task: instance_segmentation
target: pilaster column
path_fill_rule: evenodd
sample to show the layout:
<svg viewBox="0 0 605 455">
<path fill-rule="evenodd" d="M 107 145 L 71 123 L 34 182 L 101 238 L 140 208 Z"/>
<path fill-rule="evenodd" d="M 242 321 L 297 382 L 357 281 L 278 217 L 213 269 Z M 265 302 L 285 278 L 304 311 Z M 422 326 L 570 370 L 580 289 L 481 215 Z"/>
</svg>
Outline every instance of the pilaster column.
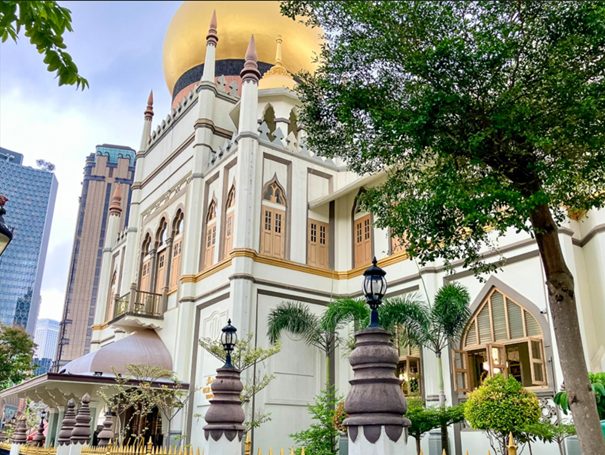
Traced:
<svg viewBox="0 0 605 455">
<path fill-rule="evenodd" d="M 404 428 L 410 426 L 410 421 L 403 416 L 407 410 L 407 404 L 400 386 L 400 381 L 396 376 L 398 356 L 390 340 L 390 334 L 380 327 L 369 327 L 355 335 L 357 345 L 350 356 L 350 363 L 354 372 L 354 377 L 350 382 L 351 388 L 345 402 L 345 410 L 348 416 L 344 421 L 349 437 L 349 455 L 398 455 L 404 452 L 406 446 Z"/>
<path fill-rule="evenodd" d="M 232 367 L 223 367 L 216 370 L 216 378 L 211 387 L 214 397 L 210 402 L 210 406 L 205 416 L 207 424 L 204 428 L 204 436 L 208 444 L 208 453 L 226 455 L 241 455 L 244 428 L 243 424 L 245 417 L 241 404 L 240 395 L 243 385 L 240 379 L 240 371 Z"/>
</svg>

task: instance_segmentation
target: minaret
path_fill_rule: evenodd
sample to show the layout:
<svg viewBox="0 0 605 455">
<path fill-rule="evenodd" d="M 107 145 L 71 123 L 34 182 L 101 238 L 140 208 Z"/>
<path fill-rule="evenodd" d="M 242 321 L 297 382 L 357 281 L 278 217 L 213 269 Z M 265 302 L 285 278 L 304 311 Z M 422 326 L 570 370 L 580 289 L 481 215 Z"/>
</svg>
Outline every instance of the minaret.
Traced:
<svg viewBox="0 0 605 455">
<path fill-rule="evenodd" d="M 204 183 L 203 174 L 209 164 L 212 151 L 212 144 L 214 133 L 214 116 L 216 95 L 215 74 L 215 59 L 218 36 L 216 12 L 213 12 L 206 37 L 206 50 L 203 75 L 197 88 L 198 94 L 198 117 L 194 125 L 195 133 L 191 174 L 191 180 L 188 186 L 184 220 L 185 228 L 181 272 L 183 276 L 192 276 L 198 274 L 200 263 L 202 225 L 201 221 L 205 209 L 199 197 L 204 193 Z M 183 332 L 177 339 L 175 363 L 174 367 L 177 374 L 186 374 L 191 360 L 186 354 L 188 350 L 180 347 L 180 343 L 188 343 L 193 335 L 193 322 L 195 318 L 193 306 L 188 306 L 183 317 L 191 322 L 183 327 Z M 187 282 L 180 285 L 180 298 L 187 298 L 194 297 L 195 291 L 195 283 Z"/>
<path fill-rule="evenodd" d="M 259 251 L 260 210 L 262 185 L 262 156 L 259 152 L 258 119 L 258 82 L 260 78 L 257 61 L 257 55 L 254 37 L 252 35 L 245 56 L 245 63 L 240 75 L 242 79 L 238 132 L 237 140 L 238 144 L 238 161 L 236 175 L 238 186 L 236 190 L 236 211 L 233 248 Z M 253 298 L 253 289 L 251 280 L 233 279 L 231 283 L 231 293 L 234 304 L 232 318 L 241 321 L 250 321 L 250 303 Z M 250 267 L 249 258 L 237 257 L 233 259 L 233 266 L 235 270 L 244 270 Z M 242 326 L 242 331 L 247 333 L 248 327 Z"/>
<path fill-rule="evenodd" d="M 120 183 L 114 183 L 115 188 L 110 202 L 109 211 L 109 216 L 102 255 L 102 263 L 100 272 L 97 299 L 97 304 L 95 310 L 95 322 L 100 323 L 104 322 L 109 301 L 114 298 L 110 293 L 112 266 L 112 252 L 116 242 L 119 230 L 122 211 L 122 191 Z"/>
<path fill-rule="evenodd" d="M 141 185 L 144 173 L 145 157 L 149 142 L 153 116 L 153 92 L 150 91 L 146 108 L 144 112 L 144 122 L 139 149 L 136 156 L 134 183 L 131 187 L 131 198 L 129 212 L 129 225 L 127 231 L 127 243 L 124 264 L 125 277 L 122 281 L 122 287 L 119 291 L 120 295 L 126 294 L 131 286 L 131 284 L 136 282 L 137 276 L 137 268 L 134 263 L 140 242 L 139 222 L 139 218 L 141 195 Z M 95 320 L 95 324 L 103 322 Z"/>
</svg>

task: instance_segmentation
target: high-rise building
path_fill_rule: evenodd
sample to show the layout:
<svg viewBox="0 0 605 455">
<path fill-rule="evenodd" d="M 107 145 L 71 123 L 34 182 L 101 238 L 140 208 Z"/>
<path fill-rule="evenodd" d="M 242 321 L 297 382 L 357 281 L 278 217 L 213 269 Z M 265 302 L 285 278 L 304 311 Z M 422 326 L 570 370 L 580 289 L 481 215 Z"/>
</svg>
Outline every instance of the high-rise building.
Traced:
<svg viewBox="0 0 605 455">
<path fill-rule="evenodd" d="M 34 340 L 37 346 L 34 356 L 34 362 L 36 365 L 35 375 L 45 374 L 51 367 L 56 351 L 59 329 L 59 321 L 48 319 L 39 319 L 36 324 Z"/>
<path fill-rule="evenodd" d="M 0 258 L 0 323 L 23 326 L 31 335 L 34 331 L 40 304 L 40 291 L 58 183 L 53 171 L 54 165 L 43 161 L 38 161 L 38 168 L 23 166 L 23 155 L 0 147 L 0 194 L 4 194 L 9 200 L 5 222 L 14 229 L 12 242 Z"/>
<path fill-rule="evenodd" d="M 67 286 L 63 317 L 60 326 L 56 357 L 57 367 L 88 352 L 91 338 L 91 329 L 95 312 L 97 289 L 111 195 L 118 184 L 123 195 L 122 202 L 126 213 L 129 200 L 130 188 L 134 175 L 135 151 L 128 147 L 104 144 L 96 146 L 96 152 L 89 155 L 86 160 L 77 222 Z M 128 224 L 127 217 L 123 217 L 121 228 Z"/>
<path fill-rule="evenodd" d="M 59 330 L 59 321 L 48 319 L 39 319 L 36 324 L 34 339 L 34 341 L 37 345 L 35 353 L 35 358 L 42 359 L 47 358 L 52 360 L 55 356 Z"/>
</svg>

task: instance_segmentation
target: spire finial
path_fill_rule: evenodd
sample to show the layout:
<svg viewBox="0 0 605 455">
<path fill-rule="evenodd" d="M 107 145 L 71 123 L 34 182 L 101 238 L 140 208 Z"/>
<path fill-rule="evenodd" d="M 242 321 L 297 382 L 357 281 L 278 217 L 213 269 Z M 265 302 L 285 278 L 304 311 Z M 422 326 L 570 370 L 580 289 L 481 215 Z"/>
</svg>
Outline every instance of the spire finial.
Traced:
<svg viewBox="0 0 605 455">
<path fill-rule="evenodd" d="M 217 21 L 216 10 L 213 10 L 206 39 L 207 45 L 211 45 L 216 46 L 218 41 L 217 26 Z"/>
<path fill-rule="evenodd" d="M 146 121 L 147 120 L 151 120 L 154 114 L 153 111 L 153 91 L 151 90 L 148 97 L 146 109 L 144 113 Z"/>
<path fill-rule="evenodd" d="M 109 208 L 109 213 L 112 214 L 120 215 L 122 211 L 122 193 L 120 184 L 116 184 L 114 191 L 112 195 L 111 202 Z"/>
<path fill-rule="evenodd" d="M 257 59 L 257 55 L 254 36 L 252 34 L 246 51 L 245 58 L 245 62 L 244 67 L 240 73 L 240 77 L 242 78 L 242 83 L 245 83 L 247 81 L 251 81 L 257 84 L 260 77 L 260 73 L 258 69 Z"/>
<path fill-rule="evenodd" d="M 276 41 L 276 48 L 275 65 L 278 66 L 282 66 L 282 46 L 283 40 L 281 34 L 277 36 Z"/>
</svg>

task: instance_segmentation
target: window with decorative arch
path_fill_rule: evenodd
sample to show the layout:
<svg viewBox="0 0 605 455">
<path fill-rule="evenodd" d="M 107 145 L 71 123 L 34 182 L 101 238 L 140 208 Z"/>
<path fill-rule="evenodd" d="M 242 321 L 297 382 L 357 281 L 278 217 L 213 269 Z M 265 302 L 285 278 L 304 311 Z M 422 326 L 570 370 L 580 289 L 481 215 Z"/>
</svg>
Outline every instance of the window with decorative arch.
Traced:
<svg viewBox="0 0 605 455">
<path fill-rule="evenodd" d="M 173 224 L 173 234 L 172 253 L 170 275 L 169 289 L 176 289 L 181 273 L 182 249 L 184 225 L 184 213 L 179 209 L 176 214 Z"/>
<path fill-rule="evenodd" d="M 460 349 L 454 351 L 454 373 L 457 392 L 465 392 L 477 388 L 487 377 L 497 374 L 512 376 L 526 387 L 547 387 L 547 378 L 544 345 L 544 334 L 538 321 L 527 309 L 500 290 L 493 288 L 486 296 L 472 316 L 461 338 Z"/>
<path fill-rule="evenodd" d="M 151 284 L 151 279 L 152 265 L 153 259 L 151 253 L 151 243 L 152 241 L 151 236 L 148 232 L 144 239 L 142 246 L 142 250 L 141 273 L 139 283 L 139 287 L 140 291 L 146 292 L 150 292 Z"/>
<path fill-rule="evenodd" d="M 157 293 L 162 293 L 166 284 L 166 272 L 168 265 L 168 254 L 169 252 L 167 247 L 168 229 L 168 224 L 165 218 L 162 218 L 156 234 L 156 270 L 154 291 Z"/>
<path fill-rule="evenodd" d="M 233 248 L 234 227 L 235 207 L 235 185 L 232 185 L 227 195 L 225 206 L 225 221 L 224 234 L 223 257 L 227 257 Z"/>
<path fill-rule="evenodd" d="M 208 207 L 206 215 L 206 223 L 204 249 L 204 268 L 207 268 L 214 264 L 214 254 L 216 242 L 216 229 L 217 207 L 216 199 L 213 198 Z"/>
<path fill-rule="evenodd" d="M 275 175 L 274 178 L 266 184 L 263 190 L 261 226 L 261 237 L 260 246 L 261 254 L 272 257 L 285 258 L 285 240 L 286 218 L 286 197 L 284 189 L 279 183 Z"/>
<path fill-rule="evenodd" d="M 359 195 L 364 190 L 360 190 L 360 192 L 356 198 L 353 209 L 353 267 L 356 268 L 370 264 L 373 256 L 372 246 L 373 240 L 373 231 L 371 214 L 367 213 L 361 206 Z"/>
</svg>

